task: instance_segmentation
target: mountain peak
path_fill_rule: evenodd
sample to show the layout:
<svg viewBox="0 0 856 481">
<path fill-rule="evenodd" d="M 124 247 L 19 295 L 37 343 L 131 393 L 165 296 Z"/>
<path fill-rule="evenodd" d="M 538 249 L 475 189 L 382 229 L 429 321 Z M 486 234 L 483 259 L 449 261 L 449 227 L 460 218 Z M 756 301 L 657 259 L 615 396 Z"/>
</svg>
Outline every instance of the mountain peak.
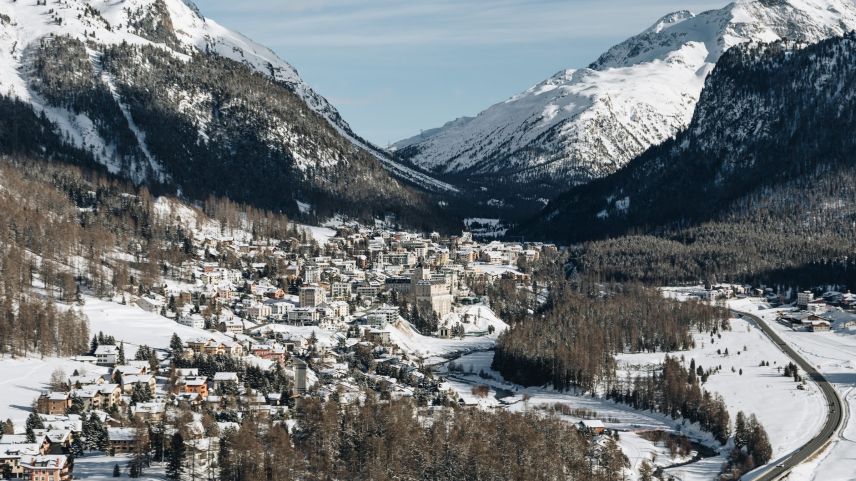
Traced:
<svg viewBox="0 0 856 481">
<path fill-rule="evenodd" d="M 567 188 L 612 173 L 649 148 L 671 138 L 688 125 L 707 76 L 723 53 L 733 46 L 748 42 L 770 42 L 783 38 L 812 43 L 856 29 L 856 4 L 851 0 L 739 0 L 722 8 L 694 15 L 688 11 L 673 12 L 661 18 L 648 29 L 610 48 L 586 69 L 566 70 L 484 111 L 468 123 L 451 125 L 432 132 L 431 137 L 409 139 L 398 144 L 397 159 L 417 167 L 458 178 L 492 189 L 496 184 L 495 179 L 513 179 L 514 189 L 496 194 L 522 198 L 520 192 L 530 188 L 530 195 L 549 196 Z"/>
<path fill-rule="evenodd" d="M 665 28 L 694 17 L 694 14 L 688 10 L 682 10 L 670 13 L 662 17 L 644 32 L 651 32 L 658 33 Z"/>
</svg>

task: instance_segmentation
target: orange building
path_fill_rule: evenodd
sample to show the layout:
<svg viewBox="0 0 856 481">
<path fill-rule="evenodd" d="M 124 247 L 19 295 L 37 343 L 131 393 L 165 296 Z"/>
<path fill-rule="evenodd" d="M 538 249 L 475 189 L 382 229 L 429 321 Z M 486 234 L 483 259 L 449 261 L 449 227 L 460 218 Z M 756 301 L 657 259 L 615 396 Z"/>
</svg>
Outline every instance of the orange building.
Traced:
<svg viewBox="0 0 856 481">
<path fill-rule="evenodd" d="M 22 456 L 21 461 L 25 478 L 34 481 L 68 481 L 72 479 L 72 467 L 66 455 L 37 455 L 35 456 Z"/>
</svg>

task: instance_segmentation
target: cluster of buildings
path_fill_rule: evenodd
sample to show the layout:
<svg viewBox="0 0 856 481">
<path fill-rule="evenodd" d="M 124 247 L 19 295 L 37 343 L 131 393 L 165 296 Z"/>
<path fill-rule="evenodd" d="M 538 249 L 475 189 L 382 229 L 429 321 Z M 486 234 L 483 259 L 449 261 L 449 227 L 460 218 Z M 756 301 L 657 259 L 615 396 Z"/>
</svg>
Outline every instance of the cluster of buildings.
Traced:
<svg viewBox="0 0 856 481">
<path fill-rule="evenodd" d="M 83 429 L 77 412 L 97 413 L 106 424 L 110 449 L 120 454 L 133 450 L 135 433 L 124 419 L 125 414 L 153 423 L 163 420 L 170 404 L 183 404 L 195 410 L 219 412 L 225 409 L 267 415 L 287 412 L 286 396 L 333 395 L 358 398 L 367 386 L 407 395 L 438 390 L 439 382 L 427 379 L 418 360 L 403 353 L 392 341 L 389 327 L 401 322 L 402 313 L 414 311 L 437 320 L 436 337 L 449 337 L 451 322 L 472 322 L 461 311 L 474 305 L 485 306 L 489 301 L 475 294 L 471 287 L 503 279 L 525 285 L 530 281 L 519 265 L 557 251 L 554 245 L 492 242 L 482 245 L 466 233 L 459 236 L 421 235 L 378 228 L 344 227 L 321 243 L 300 237 L 276 241 L 247 242 L 227 237 L 197 239 L 195 260 L 179 266 L 179 278 L 139 297 L 124 293 L 123 300 L 197 330 L 200 336 L 183 339 L 183 351 L 170 348 L 182 365 L 194 365 L 198 355 L 223 356 L 242 360 L 237 365 L 282 369 L 291 379 L 291 392 L 254 392 L 245 383 L 245 372 L 218 372 L 206 376 L 197 368 L 176 368 L 167 375 L 161 360 L 124 362 L 118 346 L 98 345 L 93 352 L 74 359 L 91 364 L 96 375 L 76 372 L 65 381 L 66 389 L 42 393 L 35 402 L 37 414 L 52 419 L 51 429 L 37 435 L 37 443 L 23 443 L 21 435 L 5 435 L 0 443 L 0 465 L 9 466 L 0 474 L 39 481 L 64 481 L 72 478 L 73 464 L 67 454 L 72 441 Z M 361 363 L 370 363 L 372 369 L 352 370 Z M 160 367 L 160 377 L 150 369 Z"/>
<path fill-rule="evenodd" d="M 536 243 L 528 244 L 499 242 L 479 243 L 467 232 L 459 236 L 442 237 L 436 233 L 426 236 L 377 228 L 342 227 L 335 236 L 325 239 L 323 244 L 294 238 L 278 241 L 241 242 L 229 237 L 203 239 L 198 247 L 198 261 L 185 263 L 180 271 L 186 276 L 184 283 L 164 286 L 160 291 L 132 299 L 139 307 L 174 318 L 180 324 L 201 329 L 215 329 L 235 337 L 264 324 L 282 324 L 342 331 L 354 323 L 378 328 L 378 320 L 385 317 L 388 323 L 396 318 L 383 312 L 404 305 L 416 307 L 423 316 L 434 316 L 442 322 L 462 300 L 472 300 L 473 294 L 469 287 L 475 282 L 493 282 L 499 279 L 509 279 L 523 283 L 528 281 L 528 276 L 516 267 L 522 262 L 537 262 L 545 253 L 557 251 L 555 245 Z M 226 268 L 222 259 L 226 252 L 234 261 Z"/>
<path fill-rule="evenodd" d="M 68 420 L 62 423 L 62 429 L 40 429 L 34 430 L 34 438 L 29 440 L 26 435 L 12 434 L 6 434 L 0 437 L 0 477 L 11 479 L 26 479 L 36 481 L 68 481 L 72 479 L 73 466 L 67 454 L 70 448 L 75 431 L 79 433 L 82 428 L 79 421 Z"/>
<path fill-rule="evenodd" d="M 848 330 L 856 328 L 856 296 L 848 292 L 844 293 L 829 291 L 816 298 L 812 291 L 801 291 L 797 295 L 794 311 L 782 312 L 779 316 L 778 321 L 794 329 L 804 330 L 812 332 L 825 332 L 833 330 Z"/>
</svg>

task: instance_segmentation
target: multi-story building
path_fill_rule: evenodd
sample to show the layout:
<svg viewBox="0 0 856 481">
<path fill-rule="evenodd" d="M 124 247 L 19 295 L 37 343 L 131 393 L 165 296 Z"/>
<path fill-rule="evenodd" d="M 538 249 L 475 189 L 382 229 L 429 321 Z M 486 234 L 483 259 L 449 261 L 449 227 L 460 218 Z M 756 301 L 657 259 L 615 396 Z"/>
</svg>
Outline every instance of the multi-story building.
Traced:
<svg viewBox="0 0 856 481">
<path fill-rule="evenodd" d="M 37 411 L 42 414 L 55 415 L 65 415 L 68 409 L 71 405 L 71 397 L 69 393 L 65 392 L 52 392 L 48 393 L 42 393 L 37 401 Z"/>
<path fill-rule="evenodd" d="M 324 302 L 324 290 L 318 286 L 308 286 L 300 288 L 299 297 L 300 307 L 304 308 L 309 307 L 316 307 Z"/>
<path fill-rule="evenodd" d="M 417 308 L 425 312 L 432 312 L 439 317 L 443 317 L 452 311 L 453 296 L 450 293 L 448 287 L 445 282 L 432 280 L 420 280 L 414 284 L 414 296 Z"/>
<path fill-rule="evenodd" d="M 331 285 L 331 297 L 333 300 L 344 301 L 350 301 L 352 293 L 352 287 L 350 282 L 333 282 Z"/>
<path fill-rule="evenodd" d="M 23 478 L 33 481 L 68 481 L 72 479 L 72 466 L 66 455 L 46 455 L 26 456 L 22 456 L 20 463 L 23 470 Z"/>
</svg>

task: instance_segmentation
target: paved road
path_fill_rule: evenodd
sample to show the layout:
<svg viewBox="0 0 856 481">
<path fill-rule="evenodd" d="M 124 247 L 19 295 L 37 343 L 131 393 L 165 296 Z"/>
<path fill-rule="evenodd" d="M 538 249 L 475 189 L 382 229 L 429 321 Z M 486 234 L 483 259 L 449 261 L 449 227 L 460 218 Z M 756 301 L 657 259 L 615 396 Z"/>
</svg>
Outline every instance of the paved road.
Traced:
<svg viewBox="0 0 856 481">
<path fill-rule="evenodd" d="M 809 363 L 781 339 L 777 333 L 758 317 L 748 312 L 732 311 L 737 315 L 753 320 L 778 347 L 802 369 L 803 373 L 812 379 L 820 388 L 826 400 L 828 412 L 826 423 L 821 431 L 810 441 L 789 455 L 786 459 L 775 466 L 771 466 L 761 475 L 755 478 L 755 481 L 774 481 L 782 479 L 790 472 L 792 468 L 804 462 L 822 449 L 838 432 L 844 420 L 844 412 L 842 402 L 832 385 Z"/>
</svg>

